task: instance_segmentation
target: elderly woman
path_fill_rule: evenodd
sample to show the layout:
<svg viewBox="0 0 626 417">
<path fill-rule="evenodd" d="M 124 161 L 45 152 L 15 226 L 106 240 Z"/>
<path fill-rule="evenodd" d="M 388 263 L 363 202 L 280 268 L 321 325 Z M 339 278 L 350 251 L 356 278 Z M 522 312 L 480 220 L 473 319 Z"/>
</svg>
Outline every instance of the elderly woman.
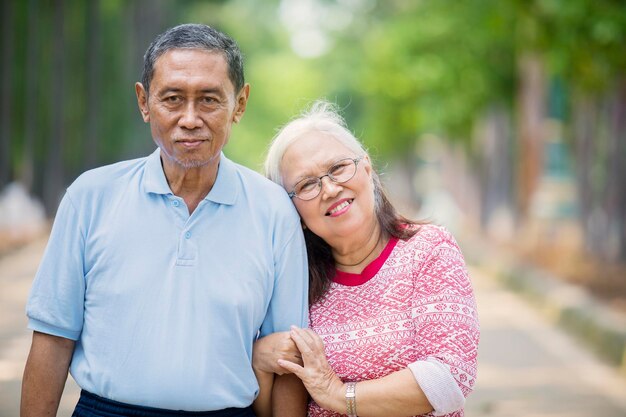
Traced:
<svg viewBox="0 0 626 417">
<path fill-rule="evenodd" d="M 411 416 L 424 414 L 462 416 L 465 397 L 471 392 L 476 376 L 479 330 L 475 301 L 462 254 L 451 234 L 439 226 L 411 221 L 399 215 L 386 197 L 368 154 L 329 103 L 317 102 L 308 112 L 284 126 L 273 140 L 265 164 L 266 176 L 286 189 L 301 217 L 307 246 L 310 275 L 310 329 L 293 328 L 288 334 L 275 334 L 259 340 L 255 346 L 254 365 L 260 380 L 261 394 L 256 410 L 261 415 L 271 415 L 267 407 L 272 373 L 292 372 L 302 380 L 311 397 L 308 407 L 308 416 Z M 301 355 L 301 361 L 288 350 L 294 342 Z"/>
</svg>

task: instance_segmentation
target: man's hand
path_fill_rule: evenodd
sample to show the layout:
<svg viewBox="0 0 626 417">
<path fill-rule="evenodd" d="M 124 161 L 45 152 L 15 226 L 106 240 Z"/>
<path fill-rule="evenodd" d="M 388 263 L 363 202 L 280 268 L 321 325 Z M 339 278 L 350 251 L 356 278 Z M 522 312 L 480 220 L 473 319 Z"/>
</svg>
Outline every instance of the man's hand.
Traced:
<svg viewBox="0 0 626 417">
<path fill-rule="evenodd" d="M 315 402 L 323 408 L 335 411 L 345 410 L 345 391 L 344 384 L 331 368 L 327 360 L 323 341 L 320 336 L 310 329 L 303 329 L 292 326 L 291 336 L 301 352 L 304 360 L 304 365 L 296 365 L 288 361 L 279 360 L 279 365 L 294 373 L 300 379 Z"/>
<path fill-rule="evenodd" d="M 67 377 L 70 363 L 74 349 L 75 341 L 38 332 L 34 332 L 31 348 L 26 364 L 22 383 L 21 406 L 20 413 L 21 417 L 39 417 L 56 416 L 60 400 Z"/>
<path fill-rule="evenodd" d="M 282 367 L 278 366 L 277 362 L 279 359 L 291 362 L 296 364 L 303 365 L 302 358 L 298 349 L 295 343 L 288 332 L 277 332 L 264 337 L 257 340 L 254 345 L 252 363 L 254 368 L 261 371 L 280 375 L 291 372 Z"/>
</svg>

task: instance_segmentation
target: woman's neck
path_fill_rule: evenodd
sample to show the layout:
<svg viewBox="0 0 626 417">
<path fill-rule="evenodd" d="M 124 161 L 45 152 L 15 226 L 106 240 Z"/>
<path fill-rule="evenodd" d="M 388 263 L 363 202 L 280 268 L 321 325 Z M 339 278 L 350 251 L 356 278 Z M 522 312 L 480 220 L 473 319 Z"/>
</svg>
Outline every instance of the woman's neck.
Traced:
<svg viewBox="0 0 626 417">
<path fill-rule="evenodd" d="M 336 266 L 340 271 L 355 273 L 359 273 L 372 261 L 378 257 L 384 248 L 388 238 L 377 220 L 372 227 L 365 230 L 361 235 L 349 242 L 344 241 L 345 245 L 337 245 L 332 247 L 332 251 Z"/>
</svg>

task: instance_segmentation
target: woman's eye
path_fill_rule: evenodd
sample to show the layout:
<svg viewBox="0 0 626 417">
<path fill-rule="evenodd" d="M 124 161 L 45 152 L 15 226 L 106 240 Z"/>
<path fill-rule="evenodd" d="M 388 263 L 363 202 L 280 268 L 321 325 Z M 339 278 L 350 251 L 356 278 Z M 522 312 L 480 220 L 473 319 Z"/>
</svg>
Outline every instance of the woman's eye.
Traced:
<svg viewBox="0 0 626 417">
<path fill-rule="evenodd" d="M 342 162 L 333 166 L 329 169 L 329 173 L 332 175 L 336 175 L 341 173 L 349 166 L 349 162 Z"/>
<path fill-rule="evenodd" d="M 316 181 L 312 179 L 311 180 L 307 180 L 302 182 L 298 187 L 299 190 L 302 191 L 309 191 L 313 189 L 317 186 L 317 181 Z"/>
</svg>

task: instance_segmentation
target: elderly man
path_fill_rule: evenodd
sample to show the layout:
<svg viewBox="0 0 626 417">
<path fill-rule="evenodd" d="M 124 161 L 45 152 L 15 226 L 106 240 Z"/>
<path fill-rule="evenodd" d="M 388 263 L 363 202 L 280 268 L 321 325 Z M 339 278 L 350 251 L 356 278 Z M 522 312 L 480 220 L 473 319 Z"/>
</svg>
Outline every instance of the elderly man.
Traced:
<svg viewBox="0 0 626 417">
<path fill-rule="evenodd" d="M 249 85 L 244 83 L 242 56 L 233 39 L 205 25 L 186 24 L 170 29 L 156 38 L 145 54 L 142 81 L 135 86 L 141 116 L 150 126 L 152 137 L 158 148 L 149 156 L 92 170 L 80 176 L 67 190 L 59 208 L 48 246 L 31 291 L 26 310 L 34 337 L 24 375 L 21 416 L 55 416 L 69 368 L 82 391 L 74 416 L 167 416 L 171 415 L 218 416 L 254 416 L 250 406 L 259 390 L 251 365 L 252 345 L 256 337 L 307 324 L 307 269 L 305 248 L 299 219 L 285 192 L 256 173 L 230 161 L 221 152 L 230 135 L 232 124 L 242 120 L 249 94 Z M 281 385 L 289 391 L 290 381 Z"/>
</svg>

